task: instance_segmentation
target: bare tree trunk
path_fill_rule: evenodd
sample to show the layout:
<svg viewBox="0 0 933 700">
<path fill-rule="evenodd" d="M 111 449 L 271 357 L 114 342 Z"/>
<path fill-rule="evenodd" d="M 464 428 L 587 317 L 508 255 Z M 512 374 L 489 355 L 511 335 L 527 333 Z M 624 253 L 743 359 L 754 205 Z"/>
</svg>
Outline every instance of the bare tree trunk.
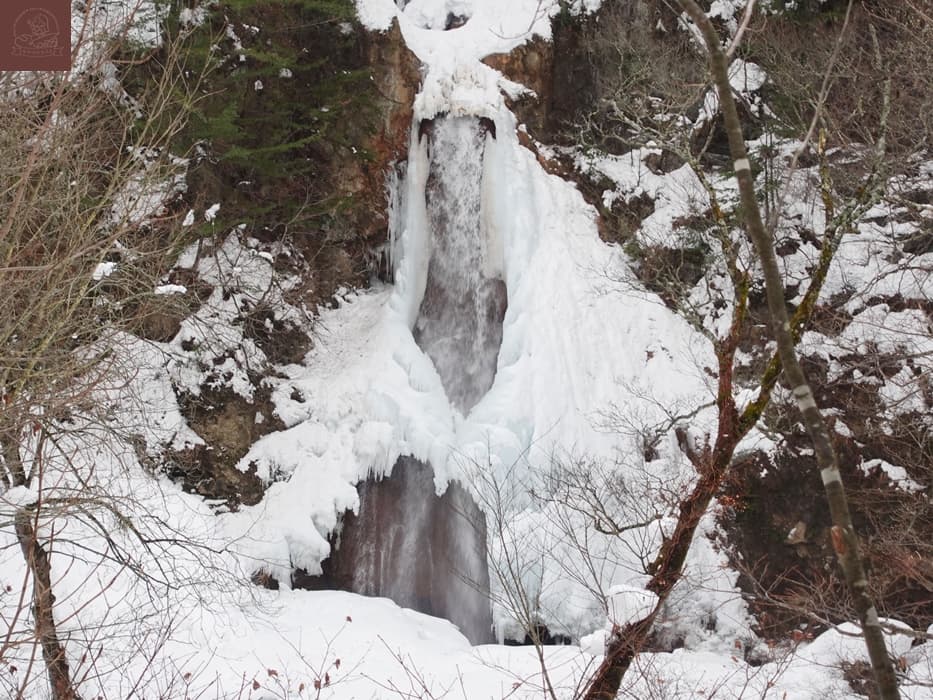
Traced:
<svg viewBox="0 0 933 700">
<path fill-rule="evenodd" d="M 33 582 L 32 606 L 35 633 L 42 649 L 43 658 L 47 669 L 53 700 L 81 700 L 73 685 L 65 650 L 58 637 L 53 608 L 55 601 L 51 581 L 51 567 L 48 553 L 39 541 L 37 527 L 39 511 L 38 505 L 17 508 L 14 518 L 14 529 Z M 18 447 L 8 435 L 1 438 L 4 460 L 16 486 L 26 486 L 25 471 L 19 455 Z"/>
<path fill-rule="evenodd" d="M 15 529 L 19 543 L 33 579 L 33 611 L 36 634 L 40 643 L 51 686 L 53 700 L 78 700 L 78 696 L 73 686 L 65 650 L 58 638 L 53 612 L 55 597 L 52 591 L 49 559 L 47 553 L 38 540 L 34 523 L 36 512 L 28 508 L 20 508 L 15 515 Z"/>
<path fill-rule="evenodd" d="M 648 617 L 622 628 L 614 629 L 606 648 L 606 655 L 585 693 L 585 700 L 613 700 L 634 657 L 644 645 L 662 605 L 681 576 L 681 570 L 698 524 L 728 469 L 735 446 L 757 420 L 783 367 L 814 445 L 834 524 L 831 537 L 864 630 L 866 643 L 882 700 L 899 698 L 893 666 L 887 654 L 877 612 L 867 592 L 867 583 L 832 441 L 796 355 L 795 346 L 800 321 L 810 315 L 815 294 L 792 326 L 784 299 L 784 289 L 770 235 L 762 222 L 741 127 L 728 78 L 728 60 L 723 50 L 717 32 L 700 7 L 692 0 L 677 0 L 701 30 L 710 54 L 711 69 L 720 99 L 739 187 L 746 228 L 758 251 L 764 271 L 768 302 L 779 350 L 763 378 L 762 395 L 738 417 L 731 391 L 732 359 L 737 328 L 717 349 L 721 377 L 717 405 L 720 411 L 719 432 L 713 450 L 688 455 L 701 476 L 690 496 L 682 502 L 675 532 L 663 544 L 647 587 L 658 595 L 659 603 Z M 821 261 L 817 282 L 821 285 L 834 247 L 827 246 L 827 258 Z"/>
<path fill-rule="evenodd" d="M 754 244 L 763 267 L 769 311 L 782 365 L 813 445 L 830 509 L 833 526 L 831 530 L 833 544 L 863 629 L 866 644 L 880 695 L 883 700 L 896 700 L 899 696 L 893 665 L 887 653 L 883 633 L 876 609 L 867 589 L 867 581 L 831 436 L 797 357 L 790 321 L 784 297 L 784 287 L 772 240 L 763 223 L 756 196 L 754 181 L 728 74 L 728 62 L 714 26 L 695 0 L 677 0 L 700 29 L 709 52 L 711 73 L 717 89 L 738 185 L 746 230 Z"/>
</svg>

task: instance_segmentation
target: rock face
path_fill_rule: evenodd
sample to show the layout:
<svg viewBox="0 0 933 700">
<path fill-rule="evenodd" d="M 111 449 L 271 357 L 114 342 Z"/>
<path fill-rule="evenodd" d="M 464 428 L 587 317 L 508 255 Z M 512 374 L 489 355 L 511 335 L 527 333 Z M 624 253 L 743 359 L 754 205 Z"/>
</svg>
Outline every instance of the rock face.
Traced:
<svg viewBox="0 0 933 700">
<path fill-rule="evenodd" d="M 495 54 L 484 59 L 484 63 L 499 71 L 510 80 L 523 85 L 535 93 L 522 98 L 510 105 L 521 123 L 525 123 L 534 133 L 540 133 L 546 128 L 551 110 L 551 101 L 554 91 L 553 79 L 554 55 L 554 45 L 537 37 L 532 41 L 516 48 L 508 54 Z"/>
<path fill-rule="evenodd" d="M 407 155 L 414 100 L 421 82 L 420 62 L 406 45 L 396 18 L 387 32 L 369 35 L 368 57 L 377 91 L 380 97 L 382 121 L 379 131 L 372 139 L 376 159 L 371 169 L 375 175 L 384 175 L 386 165 L 396 160 L 405 159 Z"/>
<path fill-rule="evenodd" d="M 546 143 L 560 140 L 561 132 L 576 119 L 582 106 L 591 103 L 594 92 L 593 73 L 589 64 L 584 42 L 592 24 L 596 22 L 596 15 L 570 18 L 556 18 L 553 23 L 553 36 L 551 41 L 536 38 L 506 54 L 495 54 L 484 59 L 484 63 L 500 71 L 505 77 L 526 87 L 534 93 L 520 98 L 508 105 L 535 138 Z"/>
<path fill-rule="evenodd" d="M 208 76 L 198 115 L 184 135 L 182 150 L 198 143 L 188 182 L 191 201 L 224 202 L 222 211 L 247 225 L 247 234 L 267 240 L 289 239 L 308 260 L 309 270 L 308 302 L 325 303 L 339 287 L 365 287 L 369 281 L 375 251 L 385 242 L 387 230 L 384 183 L 386 170 L 407 154 L 413 100 L 420 83 L 420 62 L 405 45 L 397 22 L 386 32 L 371 34 L 353 21 L 352 3 L 335 3 L 332 10 L 256 2 L 215 12 L 198 35 L 206 55 L 220 54 L 221 67 Z M 215 43 L 212 38 L 227 33 L 236 38 Z M 258 27 L 256 32 L 245 32 L 242 27 Z"/>
<path fill-rule="evenodd" d="M 386 215 L 385 180 L 388 170 L 408 157 L 408 147 L 411 131 L 412 109 L 421 79 L 421 63 L 405 44 L 398 22 L 394 20 L 388 31 L 367 35 L 362 39 L 367 63 L 371 71 L 376 110 L 378 114 L 373 130 L 366 136 L 365 147 L 371 157 L 367 160 L 343 159 L 345 170 L 337 173 L 334 183 L 350 203 L 346 210 L 346 221 L 342 227 L 350 239 L 345 249 L 352 257 L 351 264 L 360 269 L 372 255 L 372 251 L 385 243 L 388 233 L 388 219 Z"/>
<path fill-rule="evenodd" d="M 205 444 L 172 453 L 169 472 L 172 477 L 180 481 L 186 489 L 210 498 L 225 500 L 230 508 L 258 503 L 262 497 L 264 486 L 254 470 L 242 471 L 235 466 L 254 443 L 265 435 L 285 427 L 275 416 L 268 389 L 261 389 L 251 402 L 231 391 L 217 391 L 205 390 L 199 397 L 183 396 L 181 407 L 192 429 L 205 440 Z M 262 416 L 263 421 L 257 421 L 256 416 Z"/>
</svg>

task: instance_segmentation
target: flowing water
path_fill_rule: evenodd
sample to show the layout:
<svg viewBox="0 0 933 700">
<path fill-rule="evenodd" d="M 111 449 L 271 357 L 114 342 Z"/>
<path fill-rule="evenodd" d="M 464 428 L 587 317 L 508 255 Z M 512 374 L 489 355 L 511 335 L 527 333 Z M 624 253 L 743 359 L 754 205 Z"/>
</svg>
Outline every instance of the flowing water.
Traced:
<svg viewBox="0 0 933 700">
<path fill-rule="evenodd" d="M 297 586 L 345 589 L 365 595 L 388 597 L 401 606 L 451 620 L 474 645 L 493 641 L 491 612 L 488 596 L 489 579 L 486 564 L 484 516 L 466 490 L 457 483 L 452 483 L 441 498 L 436 496 L 432 468 L 412 458 L 402 458 L 395 466 L 391 477 L 379 480 L 370 479 L 359 485 L 361 503 L 358 515 L 346 514 L 333 556 L 323 562 L 324 575 L 317 580 L 301 576 L 294 582 Z"/>
<path fill-rule="evenodd" d="M 427 213 L 432 235 L 432 246 L 426 288 L 414 331 L 416 341 L 434 363 L 451 403 L 465 413 L 489 390 L 495 376 L 497 357 L 502 338 L 502 320 L 507 300 L 502 280 L 487 278 L 487 245 L 482 213 L 483 154 L 487 131 L 476 118 L 437 118 L 430 135 L 430 173 L 426 188 Z"/>
<path fill-rule="evenodd" d="M 452 482 L 442 497 L 436 496 L 432 468 L 407 456 L 398 461 L 388 479 L 369 479 L 359 486 L 360 504 L 359 515 L 347 514 L 330 558 L 323 563 L 324 575 L 316 581 L 297 576 L 296 585 L 346 589 L 366 595 L 389 597 L 400 605 L 451 620 L 475 644 L 493 641 L 484 516 L 465 488 Z M 439 117 L 425 133 L 429 139 L 430 167 L 425 194 L 431 245 L 426 288 L 413 332 L 416 342 L 434 363 L 451 404 L 465 414 L 488 391 L 494 380 L 507 292 L 502 281 L 488 276 L 486 232 L 483 222 L 483 159 L 489 128 L 476 119 Z"/>
</svg>

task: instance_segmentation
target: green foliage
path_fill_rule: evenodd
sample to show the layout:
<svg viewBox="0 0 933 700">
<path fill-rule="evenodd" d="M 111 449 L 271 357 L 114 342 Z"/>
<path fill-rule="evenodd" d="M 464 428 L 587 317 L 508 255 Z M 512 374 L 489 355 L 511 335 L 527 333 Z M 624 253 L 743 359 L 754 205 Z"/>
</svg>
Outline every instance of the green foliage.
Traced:
<svg viewBox="0 0 933 700">
<path fill-rule="evenodd" d="M 580 13 L 574 13 L 571 3 L 562 1 L 559 6 L 559 10 L 557 14 L 552 17 L 552 24 L 555 28 L 572 26 L 581 22 L 581 17 Z"/>
<path fill-rule="evenodd" d="M 647 252 L 645 248 L 640 242 L 636 236 L 631 236 L 623 245 L 623 251 L 630 259 L 639 263 L 643 263 L 647 257 Z"/>
<path fill-rule="evenodd" d="M 190 52 L 194 61 L 215 64 L 206 92 L 185 135 L 184 148 L 199 144 L 210 154 L 228 187 L 240 182 L 255 183 L 263 195 L 242 198 L 240 203 L 252 219 L 263 216 L 268 224 L 291 220 L 300 207 L 307 216 L 336 207 L 326 182 L 338 158 L 367 158 L 362 143 L 372 130 L 376 115 L 376 95 L 361 53 L 359 34 L 345 25 L 355 12 L 351 0 L 226 0 L 197 32 Z M 316 202 L 314 213 L 308 210 L 308 202 Z"/>
</svg>

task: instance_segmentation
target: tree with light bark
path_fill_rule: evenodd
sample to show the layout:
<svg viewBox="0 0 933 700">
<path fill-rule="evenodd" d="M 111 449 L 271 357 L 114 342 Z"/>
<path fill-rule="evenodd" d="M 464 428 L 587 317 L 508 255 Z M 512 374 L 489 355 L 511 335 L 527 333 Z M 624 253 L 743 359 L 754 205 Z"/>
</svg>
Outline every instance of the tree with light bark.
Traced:
<svg viewBox="0 0 933 700">
<path fill-rule="evenodd" d="M 701 521 L 721 489 L 732 468 L 739 443 L 759 424 L 780 382 L 792 395 L 815 453 L 832 519 L 831 538 L 855 610 L 862 626 L 880 697 L 898 698 L 897 681 L 885 647 L 881 623 L 870 595 L 833 441 L 801 365 L 797 346 L 811 319 L 842 236 L 852 232 L 859 218 L 880 198 L 892 164 L 886 140 L 891 112 L 891 81 L 881 81 L 878 124 L 860 181 L 842 198 L 834 190 L 827 157 L 825 101 L 840 71 L 837 61 L 845 36 L 837 39 L 823 74 L 822 84 L 812 97 L 811 116 L 802 144 L 797 150 L 780 187 L 764 196 L 754 178 L 734 86 L 730 80 L 730 63 L 752 19 L 756 3 L 749 3 L 732 41 L 726 44 L 704 10 L 692 0 L 678 0 L 709 60 L 710 75 L 739 193 L 736 222 L 753 245 L 762 278 L 776 348 L 759 377 L 755 397 L 741 406 L 737 403 L 736 355 L 750 322 L 749 296 L 756 282 L 747 263 L 743 265 L 728 213 L 719 203 L 717 189 L 710 185 L 701 157 L 713 134 L 709 130 L 700 141 L 678 132 L 676 119 L 652 120 L 649 107 L 659 108 L 660 98 L 649 98 L 640 114 L 618 99 L 608 105 L 624 128 L 612 135 L 595 128 L 603 143 L 614 138 L 628 148 L 650 145 L 691 166 L 708 195 L 709 216 L 732 287 L 729 330 L 719 336 L 703 326 L 703 320 L 689 302 L 677 268 L 662 269 L 662 281 L 676 288 L 666 299 L 712 341 L 717 361 L 715 406 L 718 414 L 716 434 L 698 442 L 682 429 L 690 415 L 673 415 L 664 429 L 677 429 L 682 449 L 697 471 L 697 481 L 676 507 L 676 522 L 647 571 L 651 578 L 647 588 L 657 595 L 657 604 L 647 617 L 612 629 L 604 658 L 584 695 L 589 700 L 614 698 L 635 657 L 645 646 L 674 588 L 683 577 L 688 555 Z M 810 275 L 810 283 L 801 301 L 791 313 L 785 299 L 785 283 L 777 261 L 774 241 L 790 179 L 804 155 L 815 151 L 819 164 L 819 191 L 827 221 L 820 245 L 820 257 Z M 843 35 L 853 8 L 851 2 L 843 26 Z M 770 204 L 763 216 L 763 203 Z"/>
</svg>

